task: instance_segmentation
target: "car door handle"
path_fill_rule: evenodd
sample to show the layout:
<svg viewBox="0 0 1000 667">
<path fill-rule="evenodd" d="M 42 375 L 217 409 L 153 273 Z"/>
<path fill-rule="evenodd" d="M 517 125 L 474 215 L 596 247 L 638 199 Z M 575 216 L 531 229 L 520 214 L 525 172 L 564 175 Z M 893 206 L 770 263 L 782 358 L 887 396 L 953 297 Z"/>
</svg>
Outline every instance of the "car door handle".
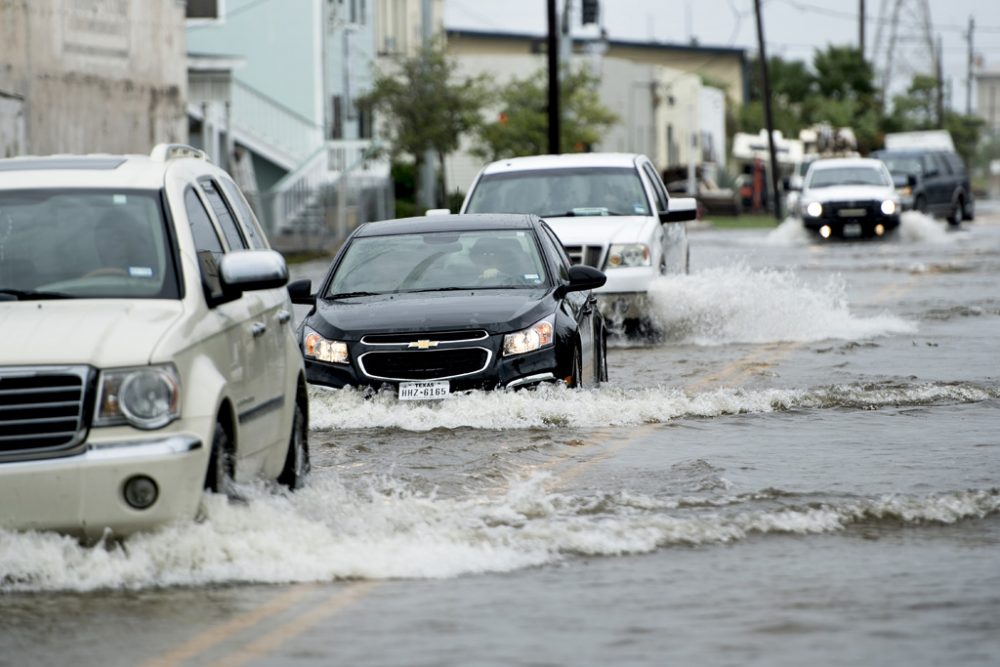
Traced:
<svg viewBox="0 0 1000 667">
<path fill-rule="evenodd" d="M 283 310 L 278 313 L 277 319 L 280 324 L 284 324 L 289 322 L 291 318 L 291 314 L 287 311 Z"/>
<path fill-rule="evenodd" d="M 258 337 L 262 335 L 267 331 L 267 327 L 264 323 L 260 322 L 254 322 L 251 327 L 251 332 L 254 338 Z"/>
</svg>

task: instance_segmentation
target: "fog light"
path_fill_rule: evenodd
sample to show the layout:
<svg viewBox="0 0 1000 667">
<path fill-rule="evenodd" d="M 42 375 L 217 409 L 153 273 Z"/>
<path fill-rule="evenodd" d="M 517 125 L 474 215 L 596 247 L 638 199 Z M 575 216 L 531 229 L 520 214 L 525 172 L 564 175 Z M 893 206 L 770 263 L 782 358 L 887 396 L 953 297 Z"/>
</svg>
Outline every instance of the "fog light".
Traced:
<svg viewBox="0 0 1000 667">
<path fill-rule="evenodd" d="M 832 231 L 831 226 L 825 225 L 820 228 L 819 232 L 821 236 L 825 239 L 830 238 Z"/>
<path fill-rule="evenodd" d="M 147 509 L 155 503 L 158 497 L 158 485 L 149 477 L 140 475 L 129 478 L 126 482 L 124 486 L 123 494 L 126 501 L 130 506 L 136 509 Z"/>
<path fill-rule="evenodd" d="M 885 231 L 885 227 L 880 223 L 875 226 L 874 230 L 876 235 L 880 236 L 884 235 Z"/>
</svg>

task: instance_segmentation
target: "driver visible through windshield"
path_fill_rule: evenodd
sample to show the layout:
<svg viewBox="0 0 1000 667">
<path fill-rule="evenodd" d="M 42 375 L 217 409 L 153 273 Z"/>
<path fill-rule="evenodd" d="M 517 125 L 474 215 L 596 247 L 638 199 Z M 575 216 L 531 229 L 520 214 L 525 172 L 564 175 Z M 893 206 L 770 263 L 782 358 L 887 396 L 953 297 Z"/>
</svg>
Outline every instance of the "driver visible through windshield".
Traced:
<svg viewBox="0 0 1000 667">
<path fill-rule="evenodd" d="M 467 289 L 536 288 L 549 283 L 534 235 L 522 230 L 478 230 L 472 231 L 356 237 L 349 245 L 332 278 L 324 298 L 337 298 L 396 293 Z"/>
<path fill-rule="evenodd" d="M 585 216 L 650 216 L 649 207 L 640 177 L 634 168 L 623 167 L 548 169 L 482 175 L 470 198 L 466 213 L 505 213 L 534 214 L 543 218 Z"/>
</svg>

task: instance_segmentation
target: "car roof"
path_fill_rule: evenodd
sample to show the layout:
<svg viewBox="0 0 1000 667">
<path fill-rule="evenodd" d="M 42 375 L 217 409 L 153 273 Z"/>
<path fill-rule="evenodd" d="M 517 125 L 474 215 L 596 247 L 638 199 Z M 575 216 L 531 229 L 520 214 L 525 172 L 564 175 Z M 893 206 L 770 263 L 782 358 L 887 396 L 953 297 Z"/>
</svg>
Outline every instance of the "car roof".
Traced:
<svg viewBox="0 0 1000 667">
<path fill-rule="evenodd" d="M 635 162 L 643 156 L 633 153 L 573 153 L 558 155 L 545 155 L 511 158 L 493 162 L 485 166 L 483 170 L 483 174 L 489 174 L 519 171 L 595 167 L 635 167 Z"/>
<path fill-rule="evenodd" d="M 870 158 L 821 158 L 813 161 L 810 165 L 810 170 L 816 169 L 817 170 L 822 169 L 844 167 L 877 167 L 882 165 L 881 160 Z"/>
<path fill-rule="evenodd" d="M 159 189 L 164 186 L 165 174 L 172 165 L 181 161 L 187 162 L 196 158 L 174 158 L 167 160 L 154 159 L 146 155 L 122 155 L 96 154 L 84 155 L 24 156 L 12 158 L 0 159 L 0 189 L 51 189 L 88 188 Z M 211 164 L 203 160 L 197 160 L 201 165 Z"/>
<path fill-rule="evenodd" d="M 386 220 L 366 223 L 358 227 L 355 237 L 371 237 L 403 234 L 460 231 L 531 229 L 539 222 L 536 216 L 521 214 L 489 214 L 478 214 L 437 215 Z"/>
</svg>

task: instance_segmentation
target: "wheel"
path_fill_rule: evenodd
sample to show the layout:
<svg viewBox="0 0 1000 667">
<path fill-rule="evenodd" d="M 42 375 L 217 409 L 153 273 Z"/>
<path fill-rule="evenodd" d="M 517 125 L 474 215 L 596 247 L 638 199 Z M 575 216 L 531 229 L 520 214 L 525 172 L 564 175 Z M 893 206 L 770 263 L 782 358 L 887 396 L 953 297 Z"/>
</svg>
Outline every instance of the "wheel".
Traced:
<svg viewBox="0 0 1000 667">
<path fill-rule="evenodd" d="M 598 377 L 597 382 L 607 382 L 609 378 L 607 359 L 607 334 L 602 329 L 600 349 L 600 358 L 598 366 Z"/>
<path fill-rule="evenodd" d="M 230 494 L 234 478 L 234 461 L 231 438 L 221 423 L 217 422 L 214 431 L 209 463 L 204 485 L 205 489 L 215 493 L 221 493 Z"/>
<path fill-rule="evenodd" d="M 926 198 L 922 195 L 917 197 L 914 203 L 914 210 L 920 213 L 925 214 L 927 213 L 927 205 Z"/>
<path fill-rule="evenodd" d="M 947 221 L 951 226 L 959 226 L 965 217 L 965 205 L 964 198 L 960 196 L 952 213 L 948 216 Z"/>
<path fill-rule="evenodd" d="M 283 468 L 277 479 L 279 483 L 293 490 L 301 488 L 311 468 L 309 456 L 306 419 L 301 404 L 297 402 L 295 409 L 287 454 Z"/>
<path fill-rule="evenodd" d="M 571 372 L 567 386 L 570 388 L 581 388 L 582 368 L 582 358 L 580 349 L 578 346 L 574 346 L 573 355 L 573 360 Z"/>
</svg>

